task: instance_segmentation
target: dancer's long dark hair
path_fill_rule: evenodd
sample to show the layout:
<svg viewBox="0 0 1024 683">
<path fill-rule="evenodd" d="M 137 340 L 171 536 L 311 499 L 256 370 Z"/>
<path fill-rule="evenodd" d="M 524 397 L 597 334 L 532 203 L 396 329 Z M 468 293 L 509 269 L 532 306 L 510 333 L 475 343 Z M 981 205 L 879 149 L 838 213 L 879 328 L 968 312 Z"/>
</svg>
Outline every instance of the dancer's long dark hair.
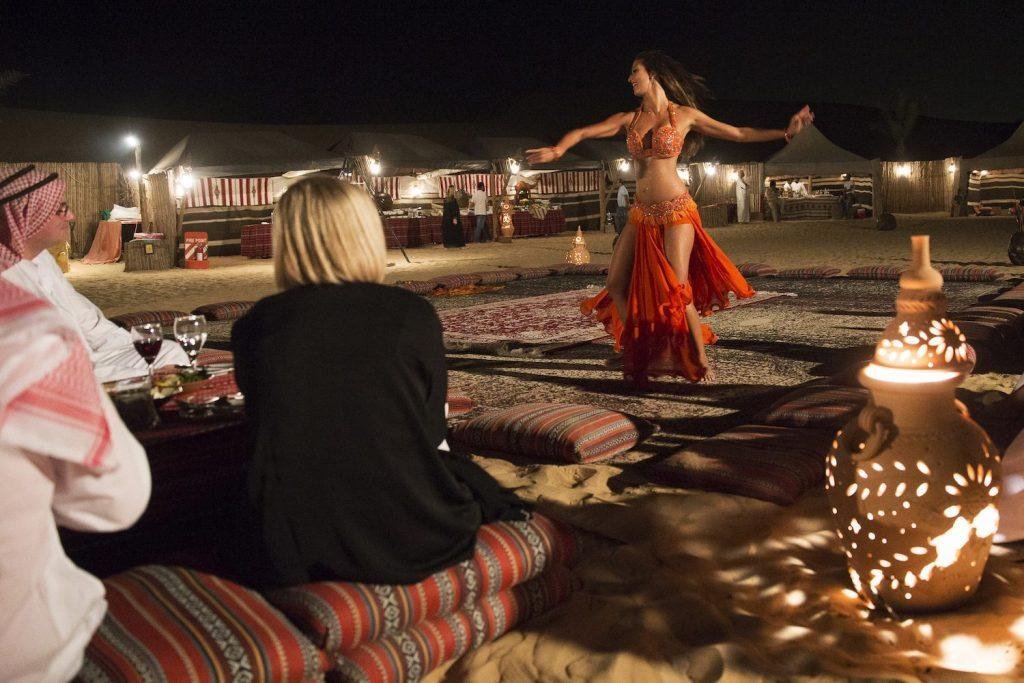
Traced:
<svg viewBox="0 0 1024 683">
<path fill-rule="evenodd" d="M 660 51 L 650 50 L 642 52 L 636 56 L 634 61 L 640 62 L 651 75 L 656 77 L 671 102 L 681 105 L 700 109 L 702 103 L 710 94 L 702 77 L 692 74 L 673 58 Z M 682 153 L 687 158 L 694 156 L 704 144 L 704 136 L 694 131 L 690 131 L 685 138 Z"/>
</svg>

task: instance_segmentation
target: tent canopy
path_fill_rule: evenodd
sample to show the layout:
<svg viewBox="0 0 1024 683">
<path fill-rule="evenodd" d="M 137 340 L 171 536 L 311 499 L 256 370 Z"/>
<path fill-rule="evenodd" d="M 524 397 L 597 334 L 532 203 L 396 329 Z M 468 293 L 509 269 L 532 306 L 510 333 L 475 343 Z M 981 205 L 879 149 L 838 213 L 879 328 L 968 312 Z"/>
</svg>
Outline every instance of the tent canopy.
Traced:
<svg viewBox="0 0 1024 683">
<path fill-rule="evenodd" d="M 827 138 L 813 125 L 809 125 L 786 146 L 767 161 L 765 169 L 766 175 L 837 175 L 843 173 L 870 174 L 873 166 L 872 162 L 836 145 Z"/>
<path fill-rule="evenodd" d="M 190 166 L 194 175 L 224 177 L 231 176 L 256 176 L 277 175 L 288 171 L 307 170 L 317 170 L 343 167 L 344 159 L 338 155 L 318 148 L 276 131 L 251 131 L 211 132 L 202 131 L 188 134 L 163 156 L 149 172 L 156 173 L 168 171 L 180 166 Z"/>
<path fill-rule="evenodd" d="M 475 138 L 470 144 L 472 152 L 497 162 L 510 158 L 524 160 L 526 150 L 549 146 L 551 144 L 532 137 L 517 137 L 487 136 Z M 534 170 L 592 170 L 601 168 L 601 162 L 584 158 L 571 152 L 567 152 L 559 161 L 541 164 L 524 164 L 524 167 Z"/>
<path fill-rule="evenodd" d="M 1021 123 L 1010 137 L 1001 144 L 971 159 L 967 159 L 963 162 L 978 170 L 987 169 L 1024 168 L 1024 123 Z"/>
<path fill-rule="evenodd" d="M 491 166 L 485 158 L 475 157 L 422 136 L 407 133 L 385 132 L 370 130 L 348 130 L 331 147 L 332 151 L 349 157 L 360 156 L 379 156 L 386 175 L 395 175 L 427 170 L 450 169 L 486 171 Z"/>
</svg>

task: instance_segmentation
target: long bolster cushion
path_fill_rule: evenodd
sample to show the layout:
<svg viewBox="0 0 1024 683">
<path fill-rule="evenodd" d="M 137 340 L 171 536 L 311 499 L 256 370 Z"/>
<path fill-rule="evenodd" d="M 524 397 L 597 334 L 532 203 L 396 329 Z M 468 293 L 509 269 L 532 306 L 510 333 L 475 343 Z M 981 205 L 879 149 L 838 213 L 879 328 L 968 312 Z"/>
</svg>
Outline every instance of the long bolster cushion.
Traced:
<svg viewBox="0 0 1024 683">
<path fill-rule="evenodd" d="M 422 622 L 450 615 L 469 608 L 480 600 L 533 579 L 554 566 L 570 566 L 578 555 L 578 540 L 571 528 L 535 513 L 529 522 L 499 522 L 482 526 L 478 532 L 476 548 L 472 558 L 411 585 L 377 585 L 346 582 L 319 582 L 272 592 L 266 597 L 315 643 L 329 653 L 351 650 L 362 643 L 376 640 L 387 633 L 397 633 Z"/>
<path fill-rule="evenodd" d="M 183 568 L 151 565 L 139 567 L 104 580 L 109 610 L 86 650 L 80 681 L 116 681 L 130 683 L 148 681 L 307 681 L 320 679 L 329 666 L 329 659 L 257 593 L 224 579 Z"/>
</svg>

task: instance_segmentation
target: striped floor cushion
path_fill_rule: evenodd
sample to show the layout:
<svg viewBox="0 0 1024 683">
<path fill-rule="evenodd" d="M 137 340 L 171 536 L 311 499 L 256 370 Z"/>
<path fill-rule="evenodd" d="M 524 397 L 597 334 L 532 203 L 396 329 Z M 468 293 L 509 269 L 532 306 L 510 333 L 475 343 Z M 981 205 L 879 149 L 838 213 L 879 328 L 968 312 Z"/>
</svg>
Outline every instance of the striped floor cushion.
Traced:
<svg viewBox="0 0 1024 683">
<path fill-rule="evenodd" d="M 824 475 L 824 459 L 831 446 L 835 434 L 833 430 L 757 425 L 745 425 L 695 443 L 650 468 L 651 475 L 660 483 L 687 488 L 705 489 L 754 498 L 782 505 L 790 505 L 807 490 L 820 484 Z"/>
<path fill-rule="evenodd" d="M 841 271 L 839 268 L 828 266 L 813 266 L 809 267 L 786 269 L 777 272 L 775 276 L 779 278 L 796 279 L 817 279 L 833 277 L 839 275 Z"/>
<path fill-rule="evenodd" d="M 763 277 L 773 275 L 777 273 L 776 269 L 765 263 L 745 262 L 736 266 L 740 273 L 745 277 Z"/>
<path fill-rule="evenodd" d="M 465 414 L 476 408 L 477 404 L 467 393 L 449 389 L 446 400 L 448 407 L 447 417 L 453 417 Z"/>
<path fill-rule="evenodd" d="M 175 318 L 189 315 L 183 311 L 169 310 L 151 310 L 127 313 L 110 317 L 109 320 L 119 326 L 125 329 L 129 329 L 136 325 L 151 323 L 158 323 L 170 330 L 169 326 L 173 326 Z"/>
<path fill-rule="evenodd" d="M 522 584 L 556 567 L 572 565 L 578 556 L 576 537 L 568 526 L 535 514 L 529 522 L 500 522 L 480 527 L 474 557 L 411 585 L 375 585 L 344 582 L 319 582 L 272 592 L 267 598 L 314 642 L 329 653 L 351 650 L 362 643 L 376 640 L 388 633 L 396 633 L 426 621 L 448 616 L 470 608 L 479 601 Z"/>
<path fill-rule="evenodd" d="M 234 360 L 232 352 L 228 350 L 212 349 L 201 349 L 197 357 L 198 365 L 202 366 L 207 365 L 225 363 L 233 363 Z"/>
<path fill-rule="evenodd" d="M 477 449 L 492 453 L 516 455 L 547 461 L 577 463 L 599 462 L 631 449 L 640 441 L 636 423 L 628 417 L 615 411 L 587 405 L 550 403 L 530 403 L 488 412 L 455 425 L 450 432 L 452 440 L 472 450 Z"/>
<path fill-rule="evenodd" d="M 1003 302 L 1012 301 L 1017 302 L 1024 301 L 1024 282 L 1014 287 L 1002 292 L 995 298 L 994 302 Z"/>
<path fill-rule="evenodd" d="M 395 283 L 395 285 L 417 294 L 429 294 L 439 287 L 435 281 L 402 281 Z"/>
<path fill-rule="evenodd" d="M 480 278 L 479 284 L 501 284 L 513 281 L 517 279 L 517 275 L 515 269 L 505 269 L 503 270 L 491 271 L 476 273 L 474 275 Z"/>
<path fill-rule="evenodd" d="M 327 675 L 327 681 L 382 683 L 415 683 L 441 665 L 503 635 L 521 623 L 544 613 L 567 598 L 574 588 L 572 578 L 564 568 L 555 568 L 540 577 L 478 601 L 472 608 L 422 623 L 407 630 L 365 643 L 353 650 L 336 654 L 333 669 Z"/>
<path fill-rule="evenodd" d="M 154 681 L 307 681 L 320 679 L 329 665 L 326 655 L 315 647 L 258 594 L 229 581 L 183 568 L 150 565 L 137 568 L 104 580 L 109 608 L 105 618 L 89 644 L 78 680 L 131 682 Z"/>
<path fill-rule="evenodd" d="M 608 274 L 609 264 L 597 264 L 591 263 L 589 264 L 573 265 L 567 264 L 564 270 L 561 274 L 568 275 L 604 275 Z"/>
<path fill-rule="evenodd" d="M 901 266 L 883 265 L 877 265 L 875 266 L 862 266 L 849 269 L 846 273 L 847 277 L 858 279 L 883 280 L 898 280 L 904 270 Z"/>
<path fill-rule="evenodd" d="M 481 280 L 480 276 L 475 274 L 454 274 L 435 278 L 431 281 L 435 283 L 440 287 L 447 289 L 453 289 L 470 285 L 480 284 Z"/>
<path fill-rule="evenodd" d="M 539 267 L 535 268 L 519 268 L 514 270 L 518 278 L 523 280 L 536 279 L 552 276 L 553 272 L 551 268 L 543 267 Z"/>
<path fill-rule="evenodd" d="M 869 398 L 869 391 L 863 388 L 826 385 L 816 385 L 799 389 L 784 396 L 755 419 L 760 424 L 788 427 L 808 427 L 818 429 L 838 430 L 854 415 L 862 408 Z"/>
<path fill-rule="evenodd" d="M 255 303 L 254 301 L 227 301 L 208 304 L 198 307 L 192 311 L 193 314 L 202 315 L 209 321 L 222 321 L 235 320 L 243 316 L 252 308 Z"/>
<path fill-rule="evenodd" d="M 945 281 L 994 281 L 1004 278 L 1003 274 L 995 268 L 974 266 L 945 266 L 939 269 Z"/>
</svg>

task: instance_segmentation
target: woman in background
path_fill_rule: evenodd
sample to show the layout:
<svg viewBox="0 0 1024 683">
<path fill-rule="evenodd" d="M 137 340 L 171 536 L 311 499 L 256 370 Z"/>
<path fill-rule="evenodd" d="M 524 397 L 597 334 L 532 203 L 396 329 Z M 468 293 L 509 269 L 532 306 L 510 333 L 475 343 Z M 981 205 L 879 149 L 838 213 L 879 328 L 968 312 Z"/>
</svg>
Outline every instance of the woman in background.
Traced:
<svg viewBox="0 0 1024 683">
<path fill-rule="evenodd" d="M 459 204 L 456 195 L 456 189 L 454 185 L 449 188 L 443 205 L 442 234 L 443 245 L 447 248 L 465 247 Z"/>
<path fill-rule="evenodd" d="M 281 197 L 273 218 L 274 269 L 282 292 L 259 301 L 233 328 L 237 381 L 245 396 L 251 455 L 242 528 L 253 530 L 248 567 L 267 567 L 267 572 L 248 581 L 270 587 L 329 580 L 398 584 L 414 583 L 473 554 L 478 526 L 493 520 L 522 518 L 519 501 L 470 460 L 443 451 L 447 384 L 441 324 L 428 301 L 403 289 L 384 285 L 385 245 L 381 223 L 371 199 L 357 187 L 329 177 L 317 176 L 298 181 Z"/>
<path fill-rule="evenodd" d="M 611 258 L 606 289 L 582 305 L 583 312 L 601 321 L 616 341 L 616 350 L 622 352 L 624 374 L 641 387 L 656 375 L 677 375 L 693 381 L 715 379 L 704 346 L 717 340 L 709 327 L 700 323 L 699 316 L 729 306 L 729 292 L 743 299 L 754 293 L 740 273 L 703 229 L 697 207 L 677 173 L 679 155 L 690 157 L 699 149 L 704 135 L 740 142 L 760 142 L 791 138 L 814 118 L 807 106 L 792 117 L 786 129 L 768 130 L 737 127 L 714 120 L 699 110 L 699 98 L 704 92 L 703 80 L 688 73 L 681 65 L 661 52 L 647 51 L 635 57 L 628 80 L 634 95 L 641 100 L 638 110 L 616 114 L 601 122 L 570 131 L 555 145 L 527 151 L 530 164 L 555 161 L 583 139 L 615 136 L 625 131 L 627 145 L 638 167 L 634 207 Z"/>
</svg>

